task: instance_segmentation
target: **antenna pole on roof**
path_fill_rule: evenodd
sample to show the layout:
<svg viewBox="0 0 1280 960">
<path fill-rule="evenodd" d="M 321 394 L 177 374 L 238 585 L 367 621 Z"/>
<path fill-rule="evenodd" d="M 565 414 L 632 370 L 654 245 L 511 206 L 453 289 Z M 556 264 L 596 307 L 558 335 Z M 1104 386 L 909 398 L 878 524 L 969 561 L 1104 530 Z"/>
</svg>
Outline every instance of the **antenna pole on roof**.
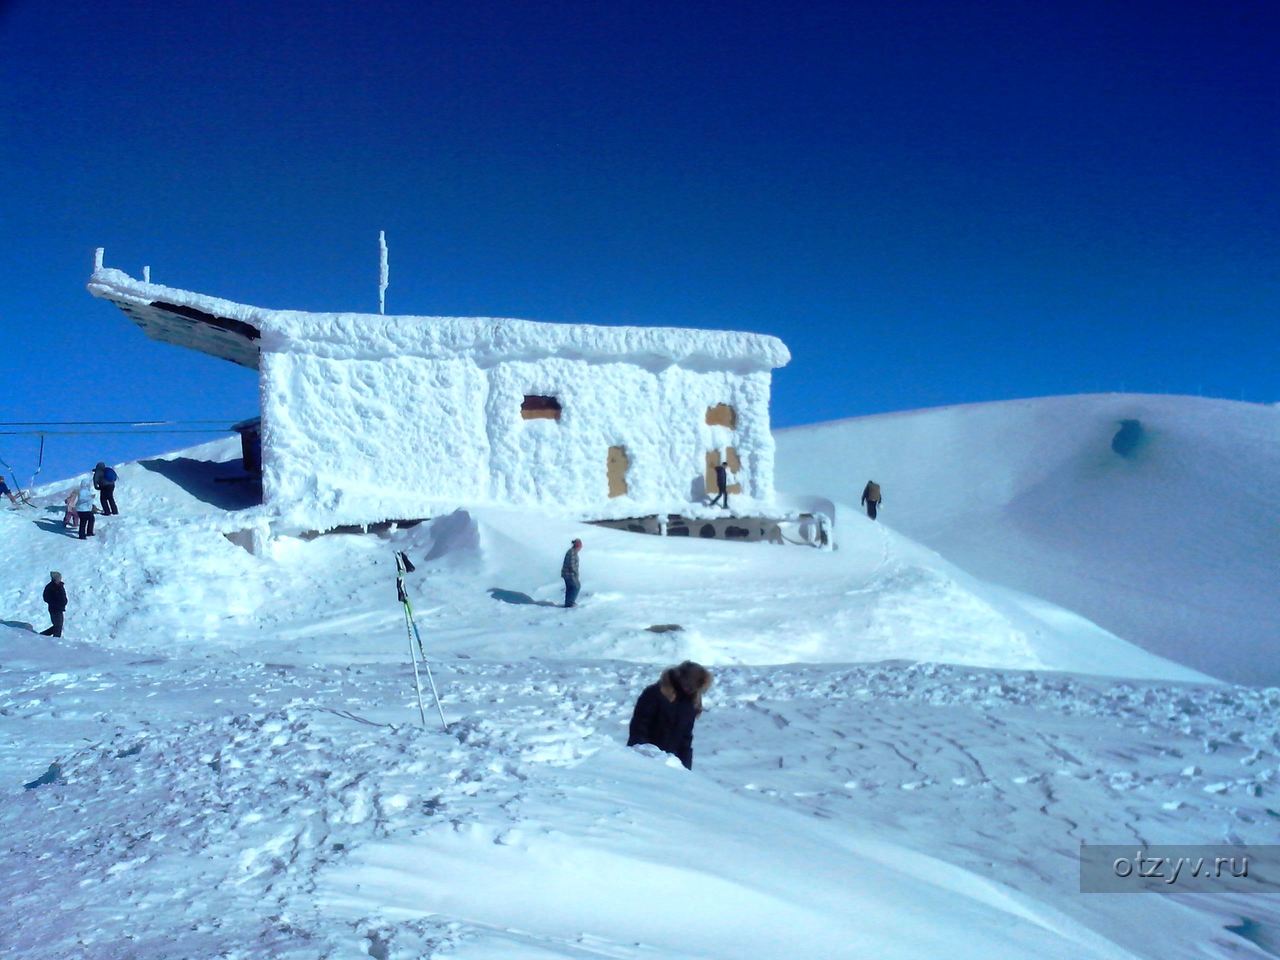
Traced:
<svg viewBox="0 0 1280 960">
<path fill-rule="evenodd" d="M 105 248 L 99 247 L 95 249 L 94 267 L 95 271 L 99 271 L 103 269 L 104 261 L 104 254 Z"/>
<path fill-rule="evenodd" d="M 385 314 L 385 293 L 388 285 L 389 275 L 388 250 L 384 231 L 379 231 L 380 264 L 379 297 L 379 314 Z"/>
</svg>

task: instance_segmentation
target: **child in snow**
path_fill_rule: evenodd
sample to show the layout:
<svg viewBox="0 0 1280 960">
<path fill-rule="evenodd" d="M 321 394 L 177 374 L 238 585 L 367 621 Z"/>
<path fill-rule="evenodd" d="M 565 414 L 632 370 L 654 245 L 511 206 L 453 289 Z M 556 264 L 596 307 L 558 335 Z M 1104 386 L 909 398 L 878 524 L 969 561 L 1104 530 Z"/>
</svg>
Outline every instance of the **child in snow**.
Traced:
<svg viewBox="0 0 1280 960">
<path fill-rule="evenodd" d="M 64 499 L 65 512 L 64 513 L 63 523 L 64 527 L 69 529 L 77 527 L 78 521 L 76 507 L 78 496 L 78 488 L 72 488 L 67 494 Z"/>
<path fill-rule="evenodd" d="M 659 682 L 646 687 L 637 700 L 630 723 L 628 745 L 653 744 L 665 752 L 675 755 L 688 770 L 692 768 L 692 740 L 695 721 L 702 711 L 702 696 L 712 684 L 712 675 L 706 668 L 692 661 L 685 661 L 679 665 L 663 670 Z"/>
</svg>

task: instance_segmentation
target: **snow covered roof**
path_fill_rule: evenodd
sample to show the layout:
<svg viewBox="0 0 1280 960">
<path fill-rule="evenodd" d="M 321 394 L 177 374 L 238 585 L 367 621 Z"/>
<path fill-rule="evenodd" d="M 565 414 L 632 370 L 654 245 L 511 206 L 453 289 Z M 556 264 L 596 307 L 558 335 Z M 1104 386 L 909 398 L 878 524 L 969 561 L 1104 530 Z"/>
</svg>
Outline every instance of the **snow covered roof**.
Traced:
<svg viewBox="0 0 1280 960">
<path fill-rule="evenodd" d="M 257 315 L 270 312 L 250 307 L 136 280 L 119 270 L 105 269 L 94 271 L 87 288 L 93 295 L 113 302 L 153 339 L 201 351 L 254 369 L 258 368 L 259 340 L 262 334 Z"/>
<path fill-rule="evenodd" d="M 761 334 L 672 328 L 547 323 L 515 319 L 399 316 L 347 313 L 314 313 L 266 309 L 140 281 L 116 269 L 99 269 L 92 274 L 87 287 L 92 295 L 114 302 L 151 337 L 257 368 L 260 347 L 311 353 L 327 357 L 375 359 L 386 356 L 413 355 L 431 357 L 471 356 L 479 362 L 554 357 L 610 362 L 632 362 L 655 368 L 670 365 L 748 372 L 781 367 L 790 361 L 789 351 L 779 338 Z"/>
</svg>

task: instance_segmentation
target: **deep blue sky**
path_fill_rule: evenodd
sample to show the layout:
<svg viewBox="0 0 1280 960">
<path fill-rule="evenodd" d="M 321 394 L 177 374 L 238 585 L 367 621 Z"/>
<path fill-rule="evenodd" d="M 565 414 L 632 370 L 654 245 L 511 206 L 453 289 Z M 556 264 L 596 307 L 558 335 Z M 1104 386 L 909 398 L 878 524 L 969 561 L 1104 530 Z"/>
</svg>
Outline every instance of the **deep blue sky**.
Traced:
<svg viewBox="0 0 1280 960">
<path fill-rule="evenodd" d="M 108 264 L 176 286 L 263 306 L 377 311 L 377 230 L 387 230 L 392 270 L 387 312 L 747 329 L 782 336 L 795 359 L 775 376 L 774 421 L 781 426 L 891 410 L 1012 397 L 1111 390 L 1194 393 L 1265 402 L 1280 400 L 1280 8 L 1270 3 L 585 3 L 261 4 L 176 0 L 164 4 L 0 1 L 0 376 L 0 420 L 238 419 L 256 412 L 255 375 L 222 361 L 155 343 L 84 289 L 95 246 L 105 245 Z M 184 437 L 51 439 L 45 476 L 65 476 L 87 465 L 186 445 Z M 0 456 L 30 473 L 35 443 L 0 435 Z"/>
</svg>

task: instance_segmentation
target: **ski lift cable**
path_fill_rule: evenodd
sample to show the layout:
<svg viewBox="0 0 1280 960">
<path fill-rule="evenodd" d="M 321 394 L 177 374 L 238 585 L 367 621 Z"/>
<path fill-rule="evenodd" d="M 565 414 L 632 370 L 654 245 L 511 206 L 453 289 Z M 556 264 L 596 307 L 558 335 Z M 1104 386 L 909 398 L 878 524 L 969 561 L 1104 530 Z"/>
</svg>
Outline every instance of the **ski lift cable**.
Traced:
<svg viewBox="0 0 1280 960">
<path fill-rule="evenodd" d="M 221 419 L 207 419 L 175 420 L 169 419 L 118 421 L 0 421 L 0 426 L 7 427 L 25 426 L 30 427 L 102 426 L 137 426 L 144 427 L 170 425 L 221 424 L 232 418 L 228 417 Z"/>
<path fill-rule="evenodd" d="M 68 430 L 0 430 L 0 436 L 75 436 L 98 435 L 128 435 L 135 436 L 181 434 L 191 434 L 230 433 L 229 428 L 155 429 L 122 430 L 112 429 Z"/>
</svg>

